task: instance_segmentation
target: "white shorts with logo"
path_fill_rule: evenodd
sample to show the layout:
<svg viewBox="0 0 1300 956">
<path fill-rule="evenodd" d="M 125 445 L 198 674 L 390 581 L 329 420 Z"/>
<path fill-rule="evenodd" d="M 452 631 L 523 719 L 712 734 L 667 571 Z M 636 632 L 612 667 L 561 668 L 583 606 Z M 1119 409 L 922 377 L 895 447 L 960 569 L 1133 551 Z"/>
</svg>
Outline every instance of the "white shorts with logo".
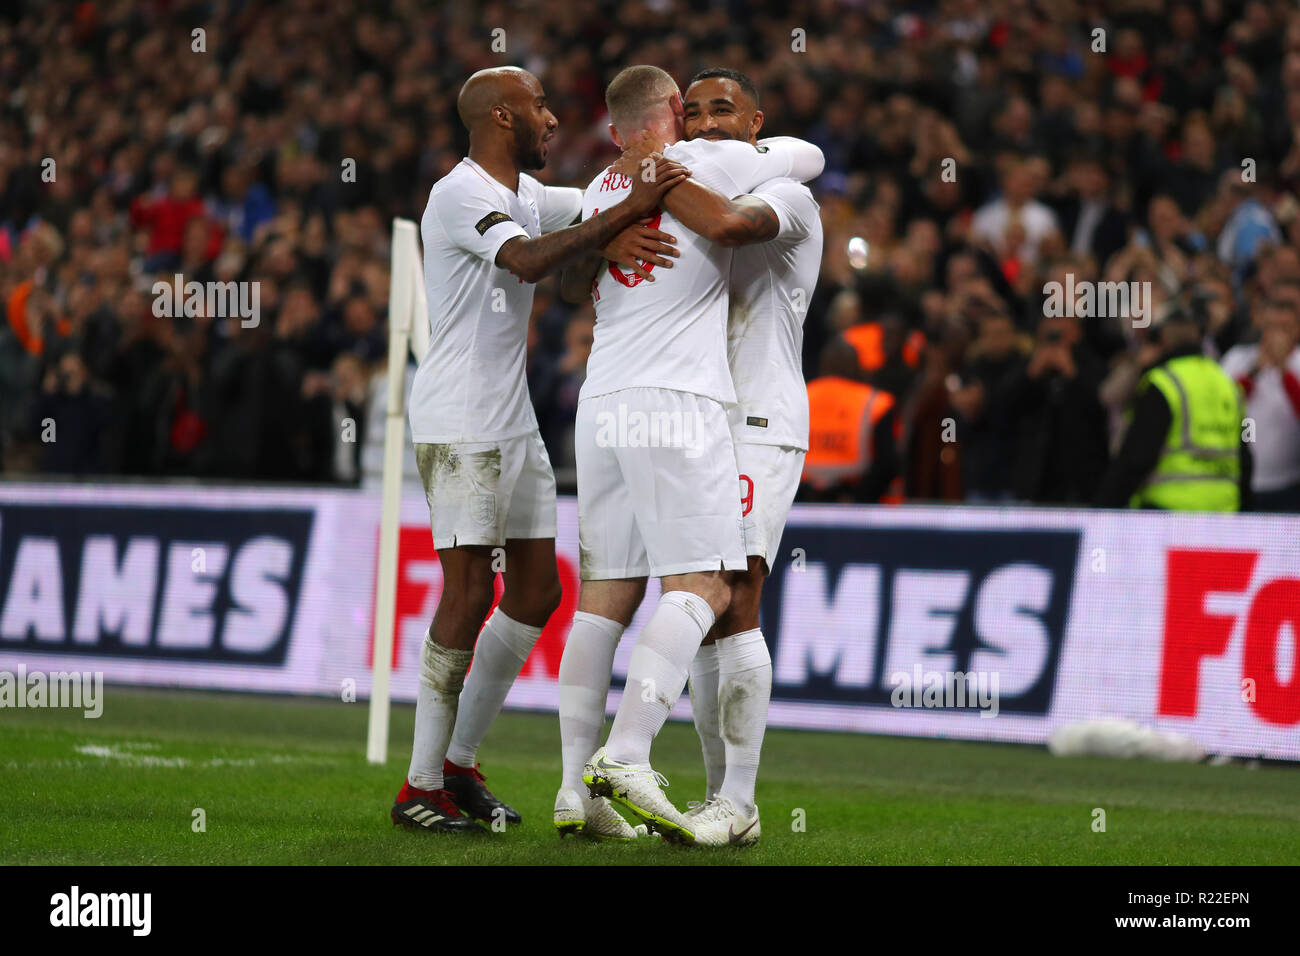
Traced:
<svg viewBox="0 0 1300 956">
<path fill-rule="evenodd" d="M 735 449 L 739 473 L 747 555 L 762 557 L 770 569 L 778 554 L 781 537 L 800 482 L 805 455 L 803 450 L 791 447 L 736 442 Z"/>
<path fill-rule="evenodd" d="M 430 511 L 435 549 L 472 545 L 503 546 L 509 538 L 554 538 L 556 534 L 556 485 L 546 448 L 537 429 L 528 434 L 492 442 L 437 444 L 415 443 L 416 457 Z"/>
<path fill-rule="evenodd" d="M 690 393 L 660 388 L 629 388 L 579 401 L 575 425 L 581 579 L 588 580 L 663 576 L 710 570 L 742 570 L 746 567 L 743 522 L 737 494 L 736 461 L 724 406 L 717 401 Z"/>
</svg>

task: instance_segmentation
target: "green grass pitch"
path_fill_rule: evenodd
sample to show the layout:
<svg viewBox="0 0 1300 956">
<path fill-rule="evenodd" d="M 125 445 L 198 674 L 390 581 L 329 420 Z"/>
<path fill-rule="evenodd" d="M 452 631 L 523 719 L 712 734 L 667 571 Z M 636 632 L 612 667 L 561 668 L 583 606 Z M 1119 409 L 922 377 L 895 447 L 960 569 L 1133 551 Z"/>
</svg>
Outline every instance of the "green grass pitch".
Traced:
<svg viewBox="0 0 1300 956">
<path fill-rule="evenodd" d="M 549 819 L 559 774 L 558 724 L 554 715 L 507 713 L 498 720 L 480 754 L 490 787 L 524 814 L 522 827 L 471 838 L 409 833 L 392 827 L 387 814 L 408 760 L 414 708 L 394 706 L 389 765 L 375 768 L 363 760 L 367 705 L 326 700 L 106 688 L 104 716 L 92 721 L 71 710 L 5 710 L 0 724 L 0 864 L 1036 864 L 1300 864 L 1300 772 L 1293 768 L 1154 764 L 1100 759 L 1056 759 L 1041 748 L 843 734 L 769 731 L 757 790 L 764 835 L 758 848 L 710 850 L 671 847 L 656 840 L 618 846 L 558 839 Z M 702 795 L 703 773 L 693 727 L 670 722 L 655 745 L 655 764 L 673 783 L 667 794 L 680 806 Z M 1093 832 L 1094 807 L 1106 811 L 1106 832 Z M 206 831 L 194 830 L 195 808 L 204 810 Z"/>
</svg>

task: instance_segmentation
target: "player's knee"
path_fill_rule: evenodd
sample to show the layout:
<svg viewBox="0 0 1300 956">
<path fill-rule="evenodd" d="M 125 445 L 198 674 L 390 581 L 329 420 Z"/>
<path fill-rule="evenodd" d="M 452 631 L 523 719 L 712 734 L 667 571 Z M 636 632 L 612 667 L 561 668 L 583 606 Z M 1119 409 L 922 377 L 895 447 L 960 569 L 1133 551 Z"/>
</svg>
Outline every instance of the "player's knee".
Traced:
<svg viewBox="0 0 1300 956">
<path fill-rule="evenodd" d="M 732 585 L 731 600 L 727 614 L 729 621 L 728 635 L 757 627 L 761 597 L 761 589 L 745 578 Z"/>
<path fill-rule="evenodd" d="M 552 576 L 543 588 L 539 597 L 539 609 L 548 617 L 557 611 L 562 601 L 562 588 L 558 576 Z"/>
<path fill-rule="evenodd" d="M 725 613 L 730 602 L 730 584 L 721 572 L 699 572 L 676 577 L 664 578 L 665 591 L 680 590 L 687 591 L 706 601 L 713 613 L 715 621 Z"/>
<path fill-rule="evenodd" d="M 548 618 L 558 609 L 562 598 L 562 590 L 558 577 L 553 575 L 544 581 L 535 583 L 530 587 L 526 602 L 534 617 L 543 619 Z"/>
<path fill-rule="evenodd" d="M 474 581 L 470 586 L 467 596 L 467 612 L 471 618 L 481 621 L 486 617 L 491 608 L 495 595 L 494 580 L 489 577 Z"/>
<path fill-rule="evenodd" d="M 458 618 L 474 622 L 481 623 L 490 609 L 495 596 L 493 575 L 472 574 L 466 576 L 458 582 L 444 581 L 444 586 L 438 610 L 446 609 Z"/>
<path fill-rule="evenodd" d="M 705 579 L 700 594 L 709 604 L 715 616 L 715 620 L 723 616 L 727 611 L 731 602 L 731 588 L 724 578 L 719 574 Z"/>
<path fill-rule="evenodd" d="M 730 583 L 730 601 L 724 613 L 718 616 L 713 633 L 718 637 L 726 637 L 759 627 L 759 617 L 763 579 L 761 564 L 755 564 L 751 559 L 751 566 L 748 573 L 734 575 Z"/>
<path fill-rule="evenodd" d="M 518 620 L 535 625 L 543 624 L 558 608 L 562 599 L 562 588 L 557 575 L 553 574 L 542 580 L 531 579 L 521 586 L 514 586 L 508 581 L 502 599 L 502 605 L 505 610 Z"/>
</svg>

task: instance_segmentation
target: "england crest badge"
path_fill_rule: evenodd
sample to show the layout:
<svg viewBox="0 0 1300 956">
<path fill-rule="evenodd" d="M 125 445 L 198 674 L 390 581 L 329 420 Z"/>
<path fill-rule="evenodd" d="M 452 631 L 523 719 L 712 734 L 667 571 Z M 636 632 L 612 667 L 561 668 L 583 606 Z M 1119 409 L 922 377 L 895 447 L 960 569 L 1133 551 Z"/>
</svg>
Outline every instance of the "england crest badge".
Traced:
<svg viewBox="0 0 1300 956">
<path fill-rule="evenodd" d="M 485 494 L 471 496 L 470 506 L 472 518 L 480 525 L 490 525 L 495 521 L 496 513 L 496 501 L 494 495 Z"/>
</svg>

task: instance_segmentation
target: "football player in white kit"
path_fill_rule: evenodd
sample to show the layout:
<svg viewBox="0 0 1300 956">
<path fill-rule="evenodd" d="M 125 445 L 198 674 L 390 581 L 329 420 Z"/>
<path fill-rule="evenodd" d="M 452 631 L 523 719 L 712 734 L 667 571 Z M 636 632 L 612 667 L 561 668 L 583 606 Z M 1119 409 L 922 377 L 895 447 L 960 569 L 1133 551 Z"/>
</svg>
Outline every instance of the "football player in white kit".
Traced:
<svg viewBox="0 0 1300 956">
<path fill-rule="evenodd" d="M 421 226 L 431 330 L 430 346 L 415 376 L 410 399 L 410 423 L 443 577 L 442 594 L 423 644 L 411 765 L 389 815 L 395 824 L 425 831 L 484 832 L 474 818 L 519 823 L 520 815 L 491 794 L 476 766 L 476 751 L 561 595 L 553 543 L 556 532 L 555 481 L 526 389 L 525 343 L 535 281 L 578 253 L 597 248 L 655 208 L 662 192 L 688 175 L 681 166 L 667 161 L 616 205 L 578 225 L 582 196 L 579 190 L 545 186 L 521 170 L 542 168 L 557 124 L 537 78 L 519 68 L 481 70 L 467 80 L 458 98 L 458 113 L 471 134 L 469 155 L 432 188 Z M 494 597 L 495 550 L 505 549 L 504 593 L 496 610 L 485 620 Z"/>
<path fill-rule="evenodd" d="M 700 231 L 681 231 L 679 261 L 653 284 L 610 263 L 598 272 L 592 293 L 597 315 L 594 343 L 576 415 L 581 596 L 560 668 L 560 710 L 564 773 L 553 816 L 560 833 L 591 831 L 591 797 L 612 797 L 669 840 L 694 843 L 695 831 L 660 790 L 664 779 L 649 767 L 650 746 L 686 683 L 688 665 L 730 598 L 723 572 L 746 570 L 744 533 L 726 405 L 735 401 L 726 346 L 731 246 L 776 235 L 775 217 L 748 216 L 749 209 L 719 217 L 698 217 L 700 205 L 740 195 L 771 179 L 790 176 L 803 181 L 820 174 L 824 160 L 816 146 L 796 140 L 772 140 L 759 145 L 739 142 L 684 141 L 682 96 L 671 76 L 653 66 L 625 68 L 610 84 L 606 96 L 614 142 L 622 148 L 645 129 L 667 156 L 690 166 L 691 180 L 665 193 L 653 227 L 668 231 L 692 221 Z M 643 596 L 648 575 L 662 579 L 663 595 L 632 652 L 626 686 L 606 746 L 591 753 L 602 726 L 615 647 Z M 586 192 L 583 215 L 594 215 L 623 197 L 639 174 L 634 165 L 631 179 L 612 168 L 599 175 Z M 590 836 L 629 837 L 630 833 L 617 828 Z"/>
<path fill-rule="evenodd" d="M 758 620 L 763 581 L 777 555 L 784 526 L 800 480 L 808 440 L 809 408 L 802 368 L 803 319 L 818 278 L 824 240 L 817 202 L 805 186 L 787 177 L 759 185 L 744 200 L 765 205 L 779 219 L 779 232 L 768 241 L 737 248 L 731 265 L 728 360 L 738 401 L 728 411 L 740 478 L 748 567 L 731 577 L 732 598 L 690 666 L 690 690 L 692 709 L 706 764 L 706 800 L 687 811 L 699 843 L 749 845 L 759 842 L 760 828 L 754 790 L 771 689 L 772 670 L 770 654 Z M 737 140 L 755 143 L 763 122 L 755 86 L 745 74 L 725 69 L 710 69 L 696 75 L 685 94 L 686 139 Z"/>
</svg>

